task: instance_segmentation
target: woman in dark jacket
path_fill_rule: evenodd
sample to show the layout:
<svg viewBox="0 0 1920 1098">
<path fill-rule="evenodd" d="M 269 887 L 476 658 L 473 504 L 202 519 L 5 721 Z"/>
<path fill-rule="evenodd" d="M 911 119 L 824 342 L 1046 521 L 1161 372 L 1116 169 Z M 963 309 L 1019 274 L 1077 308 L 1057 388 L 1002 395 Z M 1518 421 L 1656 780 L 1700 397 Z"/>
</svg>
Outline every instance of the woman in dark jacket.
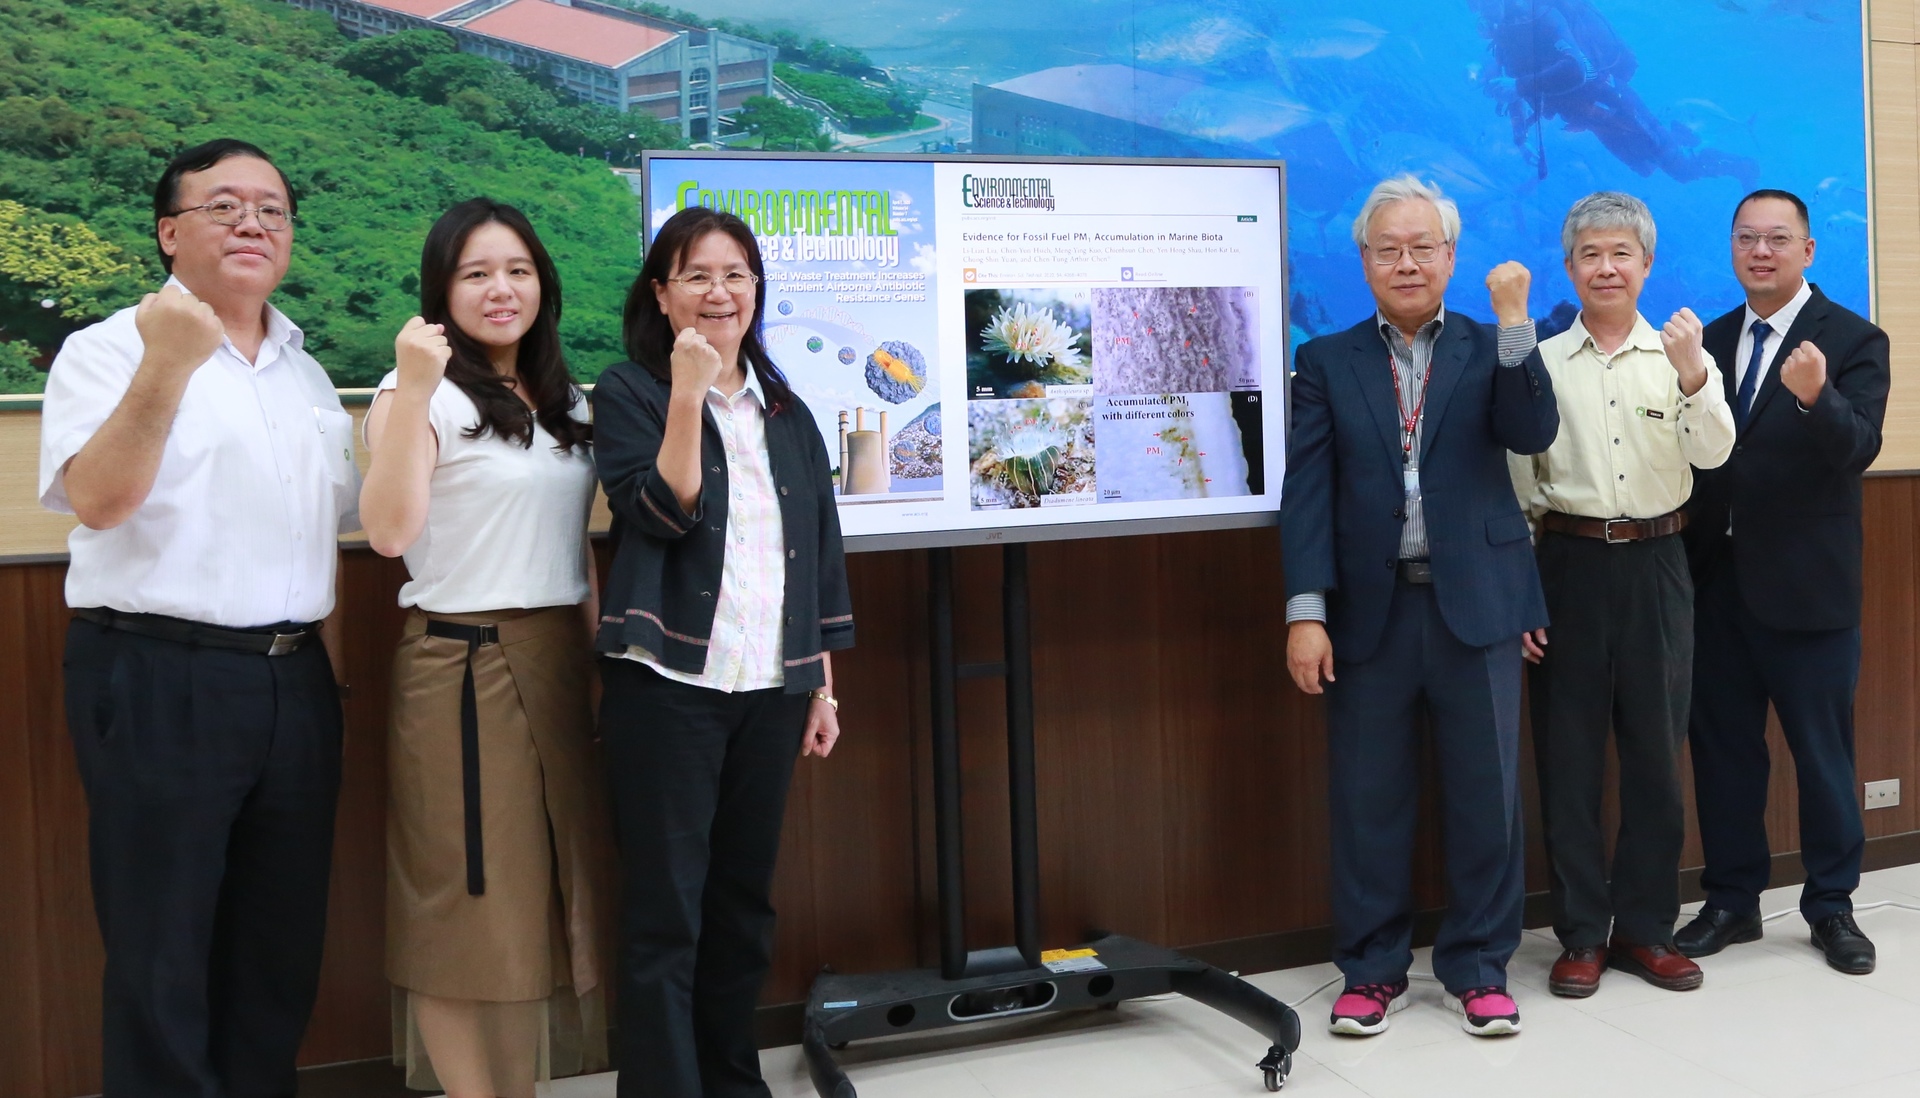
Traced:
<svg viewBox="0 0 1920 1098">
<path fill-rule="evenodd" d="M 632 360 L 607 369 L 593 392 L 598 470 L 613 512 L 616 549 L 597 638 L 604 688 L 600 718 L 624 874 L 618 1001 L 619 1098 L 764 1098 L 769 1092 L 761 1077 L 753 1027 L 758 995 L 770 962 L 774 918 L 770 893 L 787 791 L 796 755 L 829 754 L 839 733 L 829 651 L 852 646 L 853 624 L 827 450 L 811 413 L 789 387 L 762 345 L 763 264 L 752 232 L 733 215 L 693 207 L 674 216 L 661 229 L 626 300 L 623 337 Z"/>
</svg>

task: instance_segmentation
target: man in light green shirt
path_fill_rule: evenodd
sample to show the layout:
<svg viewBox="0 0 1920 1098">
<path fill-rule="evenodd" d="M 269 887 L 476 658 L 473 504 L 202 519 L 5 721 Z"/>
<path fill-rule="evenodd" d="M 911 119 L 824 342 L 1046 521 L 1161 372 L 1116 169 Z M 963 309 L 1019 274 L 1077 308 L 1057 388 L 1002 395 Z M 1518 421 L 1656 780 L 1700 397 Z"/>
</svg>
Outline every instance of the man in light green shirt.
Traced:
<svg viewBox="0 0 1920 1098">
<path fill-rule="evenodd" d="M 1549 978 L 1553 993 L 1576 998 L 1592 994 L 1605 968 L 1619 968 L 1673 991 L 1699 987 L 1701 970 L 1671 947 L 1679 906 L 1677 870 L 1685 830 L 1677 753 L 1687 728 L 1693 647 L 1692 586 L 1680 533 L 1694 468 L 1717 468 L 1733 450 L 1735 427 L 1719 370 L 1702 346 L 1702 323 L 1684 307 L 1657 331 L 1636 309 L 1654 260 L 1655 226 L 1646 205 L 1629 195 L 1601 191 L 1573 205 L 1562 228 L 1566 267 L 1583 307 L 1572 328 L 1539 345 L 1561 408 L 1561 430 L 1549 450 L 1535 456 L 1509 455 L 1516 494 L 1535 524 L 1537 557 L 1552 626 L 1527 637 L 1531 710 L 1557 934 L 1564 949 Z M 1609 730 L 1618 741 L 1621 824 L 1611 869 L 1606 863 L 1601 806 Z"/>
</svg>

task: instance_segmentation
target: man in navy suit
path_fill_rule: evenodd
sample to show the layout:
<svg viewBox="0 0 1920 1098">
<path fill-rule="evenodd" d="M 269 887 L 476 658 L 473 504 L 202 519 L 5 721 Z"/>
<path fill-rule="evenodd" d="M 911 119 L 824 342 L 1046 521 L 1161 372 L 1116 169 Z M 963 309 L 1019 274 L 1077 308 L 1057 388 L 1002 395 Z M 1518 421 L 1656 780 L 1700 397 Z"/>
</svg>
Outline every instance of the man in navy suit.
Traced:
<svg viewBox="0 0 1920 1098">
<path fill-rule="evenodd" d="M 1862 553 L 1862 474 L 1878 454 L 1890 378 L 1889 337 L 1874 324 L 1830 300 L 1803 277 L 1815 254 L 1806 205 L 1790 192 L 1761 189 L 1736 207 L 1730 255 L 1747 302 L 1706 326 L 1702 345 L 1720 363 L 1737 430 L 1734 452 L 1723 466 L 1697 475 L 1685 535 L 1695 586 L 1696 653 L 1689 734 L 1705 863 L 1706 906 L 1674 939 L 1681 952 L 1698 958 L 1762 936 L 1758 897 L 1769 883 L 1770 856 L 1764 822 L 1770 760 L 1765 735 L 1768 703 L 1777 714 L 1795 763 L 1805 884 L 1799 904 L 1815 945 L 1839 971 L 1860 975 L 1874 970 L 1875 949 L 1853 920 L 1851 894 L 1858 884 L 1864 839 L 1853 749 L 1853 701 L 1861 653 Z"/>
<path fill-rule="evenodd" d="M 1526 521 L 1507 474 L 1506 452 L 1539 453 L 1553 443 L 1559 423 L 1551 382 L 1537 352 L 1527 302 L 1530 274 L 1517 262 L 1502 263 L 1486 277 L 1499 330 L 1444 309 L 1459 230 L 1458 209 L 1435 187 L 1403 175 L 1377 185 L 1360 212 L 1353 234 L 1378 310 L 1352 329 L 1310 341 L 1297 350 L 1282 521 L 1289 619 L 1288 670 L 1303 692 L 1327 695 L 1335 960 L 1347 982 L 1329 1023 L 1334 1033 L 1377 1034 L 1406 999 L 1413 901 L 1410 877 L 1418 792 L 1419 714 L 1427 713 L 1444 795 L 1450 905 L 1433 951 L 1433 969 L 1467 1032 L 1484 1037 L 1519 1032 L 1519 1011 L 1507 991 L 1506 964 L 1520 940 L 1524 878 L 1518 751 L 1523 634 L 1546 626 L 1547 615 Z"/>
</svg>

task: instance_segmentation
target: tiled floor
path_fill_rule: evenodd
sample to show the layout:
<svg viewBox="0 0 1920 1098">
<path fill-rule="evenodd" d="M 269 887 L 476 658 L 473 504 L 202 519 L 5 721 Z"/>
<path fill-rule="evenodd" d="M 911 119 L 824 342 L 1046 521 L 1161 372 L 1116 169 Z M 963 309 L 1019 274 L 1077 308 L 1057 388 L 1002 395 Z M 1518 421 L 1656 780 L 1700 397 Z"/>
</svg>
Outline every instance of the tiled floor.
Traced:
<svg viewBox="0 0 1920 1098">
<path fill-rule="evenodd" d="M 1869 977 L 1847 977 L 1825 968 L 1796 912 L 1768 924 L 1766 939 L 1704 960 L 1706 984 L 1696 993 L 1672 994 L 1612 972 L 1594 997 L 1578 1001 L 1553 998 L 1545 990 L 1546 972 L 1558 951 L 1549 933 L 1529 932 L 1510 969 L 1526 1032 L 1511 1039 L 1470 1039 L 1441 1005 L 1438 985 L 1416 980 L 1413 1005 L 1394 1017 L 1390 1031 L 1372 1039 L 1335 1038 L 1323 1028 L 1333 989 L 1298 1005 L 1307 1030 L 1284 1094 L 1296 1098 L 1503 1098 L 1617 1098 L 1799 1098 L 1803 1096 L 1920 1096 L 1920 911 L 1887 907 L 1862 911 L 1858 920 L 1879 948 L 1879 968 Z M 1003 1023 L 989 1042 L 980 1029 L 856 1045 L 839 1055 L 862 1098 L 1222 1098 L 1265 1094 L 1252 1063 L 1265 1051 L 1262 1039 L 1201 1005 L 1176 999 L 1125 1004 L 1119 1010 Z M 1883 899 L 1920 906 L 1919 865 L 1870 873 L 1855 898 L 1860 908 Z M 809 1098 L 813 1093 L 796 1046 L 766 1052 L 763 1063 L 776 1098 Z M 1292 1002 L 1336 975 L 1330 964 L 1254 976 L 1254 983 Z M 612 1075 L 557 1082 L 550 1098 L 613 1098 Z M 1768 914 L 1797 906 L 1797 888 L 1768 892 L 1761 909 Z"/>
</svg>

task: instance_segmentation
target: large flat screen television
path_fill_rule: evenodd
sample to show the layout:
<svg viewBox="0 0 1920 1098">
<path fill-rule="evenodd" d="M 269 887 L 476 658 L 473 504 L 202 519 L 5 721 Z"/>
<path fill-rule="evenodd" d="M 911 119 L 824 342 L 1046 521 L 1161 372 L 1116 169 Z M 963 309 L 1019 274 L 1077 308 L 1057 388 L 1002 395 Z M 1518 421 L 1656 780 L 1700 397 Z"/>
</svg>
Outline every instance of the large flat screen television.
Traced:
<svg viewBox="0 0 1920 1098">
<path fill-rule="evenodd" d="M 851 550 L 1145 533 L 1272 523 L 1284 474 L 1287 305 L 1284 166 L 1277 162 L 1130 160 L 662 152 L 646 156 L 642 174 L 648 240 L 674 212 L 700 204 L 741 215 L 759 241 L 766 268 L 764 338 L 770 354 L 817 420 L 834 470 L 842 527 Z"/>
</svg>

